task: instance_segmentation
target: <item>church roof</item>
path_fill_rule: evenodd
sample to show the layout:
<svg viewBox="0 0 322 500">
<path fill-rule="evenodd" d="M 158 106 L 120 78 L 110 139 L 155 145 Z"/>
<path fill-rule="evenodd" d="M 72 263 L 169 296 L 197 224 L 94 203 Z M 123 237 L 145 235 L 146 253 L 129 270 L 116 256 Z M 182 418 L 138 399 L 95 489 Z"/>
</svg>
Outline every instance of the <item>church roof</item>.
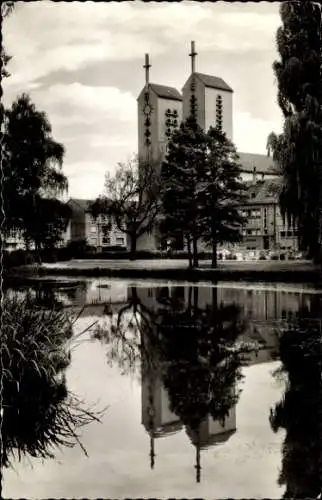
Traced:
<svg viewBox="0 0 322 500">
<path fill-rule="evenodd" d="M 208 87 L 229 92 L 233 92 L 233 89 L 221 78 L 215 76 L 203 74 L 204 73 L 202 73 L 197 72 L 193 74 L 206 86 L 204 87 Z M 190 81 L 193 75 L 190 75 L 190 76 L 185 84 L 186 86 Z"/>
<path fill-rule="evenodd" d="M 203 74 L 204 73 L 196 73 L 196 75 L 204 84 L 207 87 L 233 92 L 233 89 L 221 78 L 215 76 Z"/>
<path fill-rule="evenodd" d="M 256 167 L 256 173 L 260 174 L 264 174 L 277 175 L 276 167 L 271 157 L 269 157 L 266 155 L 247 153 L 239 153 L 238 153 L 242 167 L 242 171 L 252 173 L 254 172 L 254 167 Z"/>
<path fill-rule="evenodd" d="M 152 84 L 149 84 L 150 89 L 154 91 L 157 95 L 159 97 L 169 99 L 182 101 L 182 97 L 180 93 L 176 88 L 157 84 L 150 83 Z"/>
</svg>

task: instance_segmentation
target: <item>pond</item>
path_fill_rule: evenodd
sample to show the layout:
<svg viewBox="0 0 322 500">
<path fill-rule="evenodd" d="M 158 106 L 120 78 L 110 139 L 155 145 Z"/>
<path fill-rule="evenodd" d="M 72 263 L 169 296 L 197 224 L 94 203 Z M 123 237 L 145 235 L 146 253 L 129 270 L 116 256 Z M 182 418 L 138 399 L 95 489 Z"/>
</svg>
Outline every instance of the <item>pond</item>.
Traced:
<svg viewBox="0 0 322 500">
<path fill-rule="evenodd" d="M 7 297 L 29 297 L 33 303 L 74 315 L 70 362 L 65 370 L 67 388 L 88 408 L 100 410 L 99 421 L 93 420 L 82 427 L 78 435 L 82 445 L 56 447 L 52 442 L 52 459 L 26 453 L 12 456 L 10 465 L 3 469 L 3 497 L 51 498 L 125 498 L 184 498 L 246 498 L 316 497 L 321 489 L 322 437 L 321 327 L 322 291 L 303 285 L 240 283 L 195 284 L 189 283 L 133 281 L 101 279 L 60 279 L 10 284 L 4 292 Z"/>
</svg>

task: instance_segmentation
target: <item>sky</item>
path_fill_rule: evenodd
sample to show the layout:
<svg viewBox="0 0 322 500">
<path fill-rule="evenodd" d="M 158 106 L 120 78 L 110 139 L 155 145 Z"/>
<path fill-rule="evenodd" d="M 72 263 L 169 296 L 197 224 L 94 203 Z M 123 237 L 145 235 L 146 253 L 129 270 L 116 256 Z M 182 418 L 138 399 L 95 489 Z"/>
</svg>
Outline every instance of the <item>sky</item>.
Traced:
<svg viewBox="0 0 322 500">
<path fill-rule="evenodd" d="M 275 39 L 280 22 L 278 3 L 261 2 L 257 3 L 200 2 L 186 1 L 179 3 L 157 2 L 48 2 L 44 0 L 40 2 L 17 2 L 14 13 L 5 20 L 3 31 L 4 46 L 12 58 L 8 66 L 11 76 L 3 81 L 3 103 L 8 106 L 22 93 L 27 93 L 40 111 L 46 111 L 51 124 L 54 139 L 64 144 L 66 150 L 63 169 L 69 180 L 69 197 L 94 198 L 103 193 L 105 172 L 114 171 L 118 162 L 128 161 L 137 151 L 137 98 L 144 84 L 144 54 L 149 53 L 151 62 L 150 77 L 151 82 L 175 87 L 181 90 L 190 73 L 190 41 L 195 40 L 197 54 L 196 71 L 222 77 L 234 89 L 233 106 L 233 140 L 239 152 L 266 154 L 266 140 L 270 131 L 281 132 L 282 116 L 277 103 L 277 86 L 271 63 L 278 58 Z"/>
</svg>

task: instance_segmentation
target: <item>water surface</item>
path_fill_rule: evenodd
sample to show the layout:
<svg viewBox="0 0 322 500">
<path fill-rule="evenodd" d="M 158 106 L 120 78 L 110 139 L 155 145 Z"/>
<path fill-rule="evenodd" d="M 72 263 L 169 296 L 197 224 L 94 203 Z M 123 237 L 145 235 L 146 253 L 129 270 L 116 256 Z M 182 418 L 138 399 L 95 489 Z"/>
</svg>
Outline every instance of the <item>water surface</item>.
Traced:
<svg viewBox="0 0 322 500">
<path fill-rule="evenodd" d="M 71 363 L 66 372 L 67 387 L 90 406 L 108 407 L 99 423 L 93 422 L 82 429 L 81 440 L 88 453 L 87 458 L 79 447 L 54 449 L 55 458 L 44 460 L 28 457 L 4 471 L 3 492 L 4 497 L 88 497 L 129 497 L 280 498 L 287 492 L 301 498 L 315 494 L 320 483 L 321 407 L 321 385 L 318 381 L 321 358 L 315 342 L 321 340 L 321 292 L 306 286 L 220 283 L 216 286 L 172 283 L 154 283 L 104 279 L 79 282 L 67 279 L 62 282 L 39 281 L 37 285 L 16 287 L 7 292 L 25 294 L 27 290 L 38 301 L 49 306 L 56 302 L 69 313 L 86 305 L 74 327 L 74 336 L 96 321 L 100 329 L 93 327 L 83 335 L 71 355 Z M 289 413 L 292 405 L 302 406 L 295 427 Z M 302 469 L 310 469 L 302 481 L 296 469 L 300 460 Z M 308 421 L 304 409 L 309 408 L 313 417 Z M 302 349 L 303 357 L 295 349 L 301 343 Z M 296 376 L 301 368 L 302 380 Z M 278 368 L 284 368 L 284 373 L 277 373 Z M 311 359 L 309 366 L 304 359 Z"/>
</svg>

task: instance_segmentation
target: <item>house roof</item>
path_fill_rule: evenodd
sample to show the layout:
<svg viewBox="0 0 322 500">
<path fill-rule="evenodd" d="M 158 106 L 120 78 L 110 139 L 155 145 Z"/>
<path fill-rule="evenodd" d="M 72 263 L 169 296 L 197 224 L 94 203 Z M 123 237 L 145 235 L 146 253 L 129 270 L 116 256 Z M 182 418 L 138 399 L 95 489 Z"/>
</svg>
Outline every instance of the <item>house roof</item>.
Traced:
<svg viewBox="0 0 322 500">
<path fill-rule="evenodd" d="M 149 89 L 151 90 L 159 97 L 172 100 L 181 101 L 182 101 L 182 97 L 180 93 L 176 88 L 168 86 L 158 84 L 150 83 L 149 85 Z M 143 88 L 138 98 L 139 99 L 141 95 L 145 90 L 145 88 Z"/>
<path fill-rule="evenodd" d="M 254 166 L 256 169 L 256 173 L 263 174 L 278 175 L 277 168 L 272 159 L 266 155 L 247 153 L 238 153 L 243 172 L 247 172 L 252 173 L 254 172 Z"/>
<path fill-rule="evenodd" d="M 76 204 L 84 211 L 89 211 L 90 207 L 94 200 L 72 198 L 71 198 L 70 198 L 68 202 L 68 204 L 71 203 Z"/>
<path fill-rule="evenodd" d="M 278 203 L 278 195 L 281 178 L 275 179 L 267 179 L 263 181 L 258 181 L 255 183 L 251 182 L 247 183 L 247 188 L 248 199 L 247 204 L 265 204 Z"/>
</svg>

